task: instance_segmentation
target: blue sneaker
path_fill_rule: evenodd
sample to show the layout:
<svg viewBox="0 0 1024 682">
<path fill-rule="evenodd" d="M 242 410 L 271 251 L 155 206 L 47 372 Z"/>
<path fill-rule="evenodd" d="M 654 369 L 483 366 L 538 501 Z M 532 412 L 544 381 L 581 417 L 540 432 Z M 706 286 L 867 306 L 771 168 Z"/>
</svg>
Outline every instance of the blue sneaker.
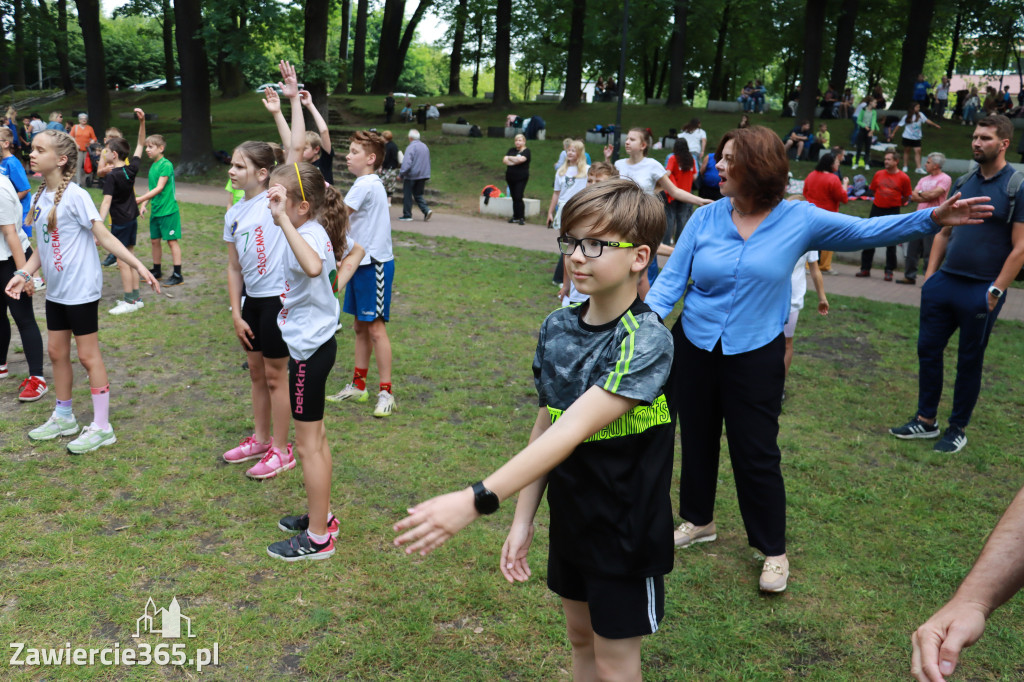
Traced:
<svg viewBox="0 0 1024 682">
<path fill-rule="evenodd" d="M 901 439 L 937 438 L 940 435 L 939 428 L 936 424 L 928 424 L 915 415 L 915 417 L 903 425 L 889 429 L 889 433 Z"/>
<path fill-rule="evenodd" d="M 950 425 L 946 430 L 941 439 L 933 448 L 935 452 L 947 454 L 953 454 L 962 450 L 967 445 L 967 438 L 964 430 L 958 426 Z"/>
</svg>

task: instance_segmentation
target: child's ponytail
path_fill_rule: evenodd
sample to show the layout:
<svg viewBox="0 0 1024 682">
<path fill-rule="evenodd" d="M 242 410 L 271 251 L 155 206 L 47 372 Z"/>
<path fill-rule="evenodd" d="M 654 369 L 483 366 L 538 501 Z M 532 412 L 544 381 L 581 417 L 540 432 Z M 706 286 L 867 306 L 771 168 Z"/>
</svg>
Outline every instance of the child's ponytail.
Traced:
<svg viewBox="0 0 1024 682">
<path fill-rule="evenodd" d="M 337 258 L 343 253 L 347 243 L 347 235 L 349 224 L 348 213 L 341 194 L 334 186 L 326 186 L 325 190 L 323 207 L 319 216 L 319 221 L 324 227 L 327 232 Z"/>
</svg>

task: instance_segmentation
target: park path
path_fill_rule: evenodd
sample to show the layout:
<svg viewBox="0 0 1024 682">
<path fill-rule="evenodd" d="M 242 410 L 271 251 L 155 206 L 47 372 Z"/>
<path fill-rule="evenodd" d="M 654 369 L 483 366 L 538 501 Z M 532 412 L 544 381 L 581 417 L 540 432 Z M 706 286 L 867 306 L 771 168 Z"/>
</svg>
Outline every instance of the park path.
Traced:
<svg viewBox="0 0 1024 682">
<path fill-rule="evenodd" d="M 555 233 L 539 225 L 511 225 L 500 219 L 435 212 L 429 222 L 423 221 L 418 209 L 414 209 L 415 220 L 411 222 L 400 222 L 396 219 L 401 215 L 401 207 L 393 204 L 391 211 L 393 229 L 437 237 L 450 237 L 555 253 Z M 884 282 L 881 270 L 875 269 L 871 278 L 854 278 L 859 266 L 833 261 L 833 276 L 825 275 L 825 288 L 827 293 L 919 307 L 920 287 Z M 178 182 L 176 186 L 177 198 L 185 202 L 226 207 L 228 194 L 222 189 L 210 186 Z M 1012 290 L 1000 314 L 1000 318 L 1024 321 L 1024 291 Z M 146 178 L 138 178 L 136 191 L 147 192 Z M 849 255 L 851 261 L 859 262 L 859 253 Z M 813 285 L 809 280 L 808 284 L 812 291 Z"/>
</svg>

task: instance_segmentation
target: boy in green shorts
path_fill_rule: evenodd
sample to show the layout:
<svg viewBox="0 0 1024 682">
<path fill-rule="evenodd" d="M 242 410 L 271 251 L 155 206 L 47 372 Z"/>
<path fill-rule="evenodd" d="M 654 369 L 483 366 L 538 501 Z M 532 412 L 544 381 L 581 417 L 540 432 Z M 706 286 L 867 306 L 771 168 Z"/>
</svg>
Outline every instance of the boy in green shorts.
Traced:
<svg viewBox="0 0 1024 682">
<path fill-rule="evenodd" d="M 151 135 L 145 138 L 145 148 L 148 157 L 154 161 L 149 171 L 148 179 L 149 191 L 136 199 L 140 209 L 140 216 L 145 214 L 147 202 L 151 201 L 150 234 L 152 247 L 153 267 L 150 272 L 158 279 L 162 276 L 161 262 L 162 258 L 161 240 L 167 241 L 172 255 L 173 274 L 162 282 L 162 286 L 173 286 L 184 282 L 181 272 L 182 256 L 179 240 L 181 236 L 181 225 L 179 209 L 175 197 L 174 170 L 172 163 L 163 155 L 166 144 L 162 135 Z M 145 126 L 144 119 L 140 125 Z"/>
</svg>

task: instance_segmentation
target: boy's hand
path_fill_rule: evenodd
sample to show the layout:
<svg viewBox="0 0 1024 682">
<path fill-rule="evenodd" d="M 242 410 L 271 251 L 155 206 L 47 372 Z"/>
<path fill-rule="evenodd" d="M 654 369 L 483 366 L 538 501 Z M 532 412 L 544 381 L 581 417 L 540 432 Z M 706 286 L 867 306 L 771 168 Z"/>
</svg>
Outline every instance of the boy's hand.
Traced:
<svg viewBox="0 0 1024 682">
<path fill-rule="evenodd" d="M 134 111 L 135 117 L 140 121 L 145 121 L 145 114 L 142 108 L 135 108 Z"/>
<path fill-rule="evenodd" d="M 502 547 L 500 569 L 502 573 L 510 583 L 527 581 L 532 574 L 526 557 L 534 535 L 534 524 L 518 524 L 514 523 L 510 529 L 508 537 Z"/>
<path fill-rule="evenodd" d="M 249 351 L 253 350 L 249 339 L 254 338 L 254 334 L 251 329 L 250 325 L 242 319 L 239 314 L 232 319 L 236 335 L 239 339 L 245 349 Z"/>
<path fill-rule="evenodd" d="M 161 289 L 159 283 L 150 271 L 143 266 L 140 266 L 137 270 L 140 276 L 140 279 L 145 282 L 157 293 L 161 293 Z"/>
<path fill-rule="evenodd" d="M 264 89 L 264 98 L 262 101 L 267 111 L 273 115 L 275 115 L 281 112 L 281 102 L 276 90 L 270 86 Z"/>
<path fill-rule="evenodd" d="M 137 198 L 137 203 L 140 213 L 140 217 L 146 216 L 145 215 L 148 203 L 148 201 L 141 201 Z"/>
<path fill-rule="evenodd" d="M 282 91 L 282 95 L 290 99 L 298 98 L 297 76 L 294 68 L 287 60 L 281 60 L 279 67 L 283 82 L 278 84 Z"/>
<path fill-rule="evenodd" d="M 414 543 L 404 549 L 406 554 L 417 552 L 424 556 L 431 552 L 479 516 L 474 504 L 474 497 L 471 487 L 462 490 L 430 499 L 408 510 L 408 516 L 394 525 L 393 530 L 397 532 L 408 530 L 393 541 L 396 547 L 409 543 Z"/>
</svg>

